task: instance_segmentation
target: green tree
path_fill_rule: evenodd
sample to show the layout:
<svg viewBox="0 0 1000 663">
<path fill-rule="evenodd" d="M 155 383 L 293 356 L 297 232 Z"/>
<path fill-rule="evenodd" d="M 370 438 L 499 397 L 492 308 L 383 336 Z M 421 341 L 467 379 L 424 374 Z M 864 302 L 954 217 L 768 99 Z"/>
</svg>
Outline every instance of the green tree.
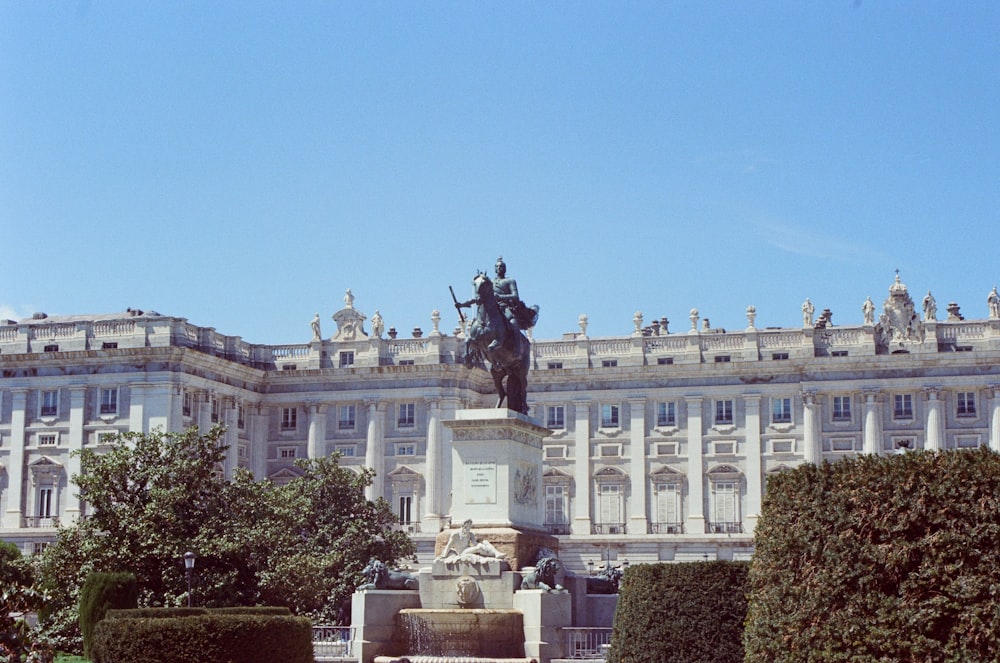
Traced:
<svg viewBox="0 0 1000 663">
<path fill-rule="evenodd" d="M 89 572 L 130 572 L 136 576 L 141 606 L 177 606 L 186 603 L 187 587 L 182 557 L 188 549 L 197 555 L 193 591 L 196 604 L 207 606 L 252 605 L 262 603 L 287 606 L 299 614 L 332 615 L 359 580 L 358 572 L 373 554 L 391 562 L 414 552 L 410 540 L 391 526 L 396 522 L 387 501 L 365 501 L 363 493 L 373 474 L 367 470 L 358 473 L 340 466 L 336 457 L 305 460 L 298 465 L 303 475 L 282 486 L 255 480 L 249 472 L 239 469 L 230 482 L 219 471 L 226 453 L 220 444 L 223 428 L 217 427 L 202 435 L 194 428 L 183 432 L 122 433 L 108 452 L 82 451 L 82 474 L 74 478 L 92 516 L 59 531 L 58 541 L 39 556 L 39 573 L 52 600 L 48 623 L 65 636 L 79 638 L 74 625 L 80 587 Z"/>
<path fill-rule="evenodd" d="M 744 638 L 747 662 L 848 661 L 856 663 L 902 661 L 996 661 L 1000 645 L 1000 456 L 986 449 L 964 451 L 915 452 L 887 457 L 867 456 L 819 465 L 808 464 L 770 479 L 755 535 L 755 550 L 750 573 L 749 606 Z"/>
<path fill-rule="evenodd" d="M 37 609 L 41 603 L 41 597 L 33 586 L 33 576 L 30 566 L 22 556 L 20 550 L 12 543 L 0 541 L 0 660 L 16 660 L 28 652 L 35 635 L 21 616 L 25 613 Z"/>
</svg>

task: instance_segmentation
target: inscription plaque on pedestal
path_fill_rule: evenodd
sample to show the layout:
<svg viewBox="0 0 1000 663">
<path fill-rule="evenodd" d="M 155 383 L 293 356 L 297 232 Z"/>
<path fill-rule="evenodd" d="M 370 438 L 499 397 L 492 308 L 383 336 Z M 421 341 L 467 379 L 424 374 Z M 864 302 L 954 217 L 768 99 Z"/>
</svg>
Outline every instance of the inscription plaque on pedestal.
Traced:
<svg viewBox="0 0 1000 663">
<path fill-rule="evenodd" d="M 497 500 L 497 464 L 495 459 L 471 460 L 465 467 L 465 490 L 466 504 L 495 504 Z"/>
</svg>

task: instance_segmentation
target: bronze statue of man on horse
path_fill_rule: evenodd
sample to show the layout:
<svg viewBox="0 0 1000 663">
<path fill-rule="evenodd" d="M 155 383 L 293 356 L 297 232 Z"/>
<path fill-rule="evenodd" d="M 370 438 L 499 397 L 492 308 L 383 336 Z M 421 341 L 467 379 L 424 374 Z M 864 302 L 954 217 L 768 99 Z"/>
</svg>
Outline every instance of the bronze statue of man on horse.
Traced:
<svg viewBox="0 0 1000 663">
<path fill-rule="evenodd" d="M 473 279 L 474 298 L 460 303 L 455 298 L 455 305 L 464 323 L 461 309 L 476 305 L 475 315 L 468 328 L 465 352 L 465 366 L 483 365 L 487 361 L 498 395 L 497 408 L 506 401 L 508 408 L 527 415 L 527 375 L 530 363 L 530 342 L 522 331 L 532 328 L 537 320 L 538 306 L 527 307 L 520 298 L 515 280 L 506 276 L 506 266 L 501 256 L 495 266 L 496 277 L 493 281 L 484 273 L 478 272 Z"/>
</svg>

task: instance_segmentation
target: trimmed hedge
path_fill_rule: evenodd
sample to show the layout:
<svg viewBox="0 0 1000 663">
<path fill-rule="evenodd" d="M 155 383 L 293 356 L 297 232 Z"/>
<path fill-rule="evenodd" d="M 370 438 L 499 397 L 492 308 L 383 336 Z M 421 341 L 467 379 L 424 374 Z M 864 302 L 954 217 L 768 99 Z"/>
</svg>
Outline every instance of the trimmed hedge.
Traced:
<svg viewBox="0 0 1000 663">
<path fill-rule="evenodd" d="M 313 663 L 312 626 L 309 618 L 284 615 L 246 615 L 217 613 L 181 617 L 105 619 L 96 626 L 92 663 L 250 663 Z"/>
<path fill-rule="evenodd" d="M 292 614 L 288 607 L 278 606 L 238 606 L 236 607 L 210 608 L 198 607 L 116 609 L 107 611 L 106 618 L 120 619 L 149 618 L 184 617 L 211 614 L 250 615 L 274 615 L 279 616 Z"/>
<path fill-rule="evenodd" d="M 95 626 L 102 620 L 109 609 L 122 608 L 133 608 L 137 606 L 138 592 L 136 577 L 130 573 L 105 573 L 95 572 L 88 575 L 81 589 L 78 616 L 83 639 L 84 657 L 90 658 Z"/>
<path fill-rule="evenodd" d="M 891 661 L 998 661 L 1000 649 L 1000 455 L 984 449 L 938 452 L 910 452 L 889 457 L 865 456 L 817 466 L 809 464 L 770 478 L 755 534 L 755 551 L 750 576 L 749 607 L 745 639 L 748 663 L 814 661 L 886 662 Z"/>
<path fill-rule="evenodd" d="M 613 627 L 608 663 L 740 663 L 743 659 L 742 635 L 746 609 L 745 593 L 749 566 L 746 562 L 713 561 L 703 562 L 635 565 L 627 569 L 622 580 Z"/>
</svg>

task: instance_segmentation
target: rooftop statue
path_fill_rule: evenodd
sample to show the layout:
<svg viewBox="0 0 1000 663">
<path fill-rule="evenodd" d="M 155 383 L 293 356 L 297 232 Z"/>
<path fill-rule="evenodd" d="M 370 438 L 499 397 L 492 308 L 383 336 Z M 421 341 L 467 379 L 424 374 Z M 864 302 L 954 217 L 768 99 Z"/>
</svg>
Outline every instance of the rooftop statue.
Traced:
<svg viewBox="0 0 1000 663">
<path fill-rule="evenodd" d="M 466 338 L 465 361 L 467 368 L 488 361 L 498 397 L 497 408 L 506 400 L 508 409 L 527 414 L 527 377 L 530 361 L 530 342 L 523 332 L 534 326 L 538 315 L 538 306 L 528 307 L 519 297 L 516 281 L 506 276 L 506 266 L 501 257 L 496 264 L 496 280 L 492 281 L 485 273 L 477 273 L 473 279 L 474 297 L 460 304 L 455 298 L 455 304 L 464 325 L 465 319 L 460 309 L 476 305 L 476 311 Z"/>
</svg>

